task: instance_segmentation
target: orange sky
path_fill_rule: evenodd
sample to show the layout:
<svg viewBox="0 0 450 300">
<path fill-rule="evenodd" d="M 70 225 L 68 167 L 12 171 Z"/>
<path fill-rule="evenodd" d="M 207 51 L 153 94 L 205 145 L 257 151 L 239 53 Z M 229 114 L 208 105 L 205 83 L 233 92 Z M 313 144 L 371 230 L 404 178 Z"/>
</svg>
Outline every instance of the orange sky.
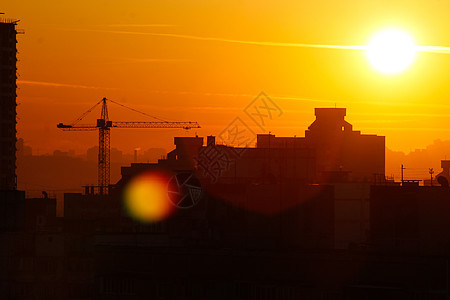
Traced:
<svg viewBox="0 0 450 300">
<path fill-rule="evenodd" d="M 303 136 L 305 128 L 314 120 L 314 107 L 347 107 L 347 120 L 364 133 L 385 135 L 388 148 L 404 151 L 424 147 L 437 139 L 450 140 L 450 96 L 450 54 L 418 53 L 415 62 L 405 71 L 396 75 L 382 75 L 370 65 L 363 51 L 275 46 L 269 43 L 293 43 L 347 45 L 366 45 L 374 33 L 391 26 L 405 30 L 412 35 L 417 45 L 450 46 L 450 37 L 447 31 L 450 26 L 450 1 L 255 1 L 176 0 L 164 1 L 137 0 L 133 1 L 104 0 L 100 1 L 47 0 L 37 1 L 3 0 L 0 9 L 8 17 L 20 19 L 19 27 L 27 33 L 18 37 L 19 44 L 18 135 L 39 154 L 51 152 L 55 149 L 83 151 L 97 143 L 97 132 L 61 132 L 55 127 L 58 122 L 69 123 L 105 96 L 145 112 L 171 120 L 199 122 L 203 128 L 186 133 L 181 130 L 147 129 L 126 129 L 112 130 L 111 145 L 129 153 L 135 148 L 161 147 L 172 150 L 173 136 L 218 134 L 235 116 L 241 116 L 246 105 L 261 91 L 265 91 L 284 111 L 283 116 L 272 122 L 266 130 L 280 136 Z M 111 107 L 110 118 L 117 121 L 148 120 L 141 116 Z M 229 41 L 266 42 L 257 45 Z"/>
</svg>

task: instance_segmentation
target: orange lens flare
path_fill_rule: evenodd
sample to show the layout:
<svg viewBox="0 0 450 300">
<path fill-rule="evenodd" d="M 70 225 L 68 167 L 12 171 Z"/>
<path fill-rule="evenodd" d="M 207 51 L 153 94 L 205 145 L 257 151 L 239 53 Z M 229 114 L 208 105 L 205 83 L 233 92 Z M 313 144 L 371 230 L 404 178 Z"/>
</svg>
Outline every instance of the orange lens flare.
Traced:
<svg viewBox="0 0 450 300">
<path fill-rule="evenodd" d="M 173 212 L 174 208 L 168 197 L 168 183 L 170 178 L 167 174 L 160 172 L 147 172 L 137 176 L 130 181 L 125 188 L 124 193 L 124 204 L 129 216 L 141 222 L 157 222 L 166 219 Z"/>
</svg>

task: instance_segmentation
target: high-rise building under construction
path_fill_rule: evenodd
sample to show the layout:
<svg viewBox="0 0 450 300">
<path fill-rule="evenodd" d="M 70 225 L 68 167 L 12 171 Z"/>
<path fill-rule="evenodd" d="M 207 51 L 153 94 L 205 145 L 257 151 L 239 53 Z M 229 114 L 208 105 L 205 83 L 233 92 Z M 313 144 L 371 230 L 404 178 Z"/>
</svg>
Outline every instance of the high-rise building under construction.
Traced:
<svg viewBox="0 0 450 300">
<path fill-rule="evenodd" d="M 16 55 L 17 51 L 16 44 L 17 43 L 16 36 L 17 32 L 16 29 L 17 21 L 4 19 L 0 19 L 0 190 L 12 190 L 16 188 L 16 176 L 15 172 L 16 168 L 16 98 L 16 64 L 17 60 Z"/>
</svg>

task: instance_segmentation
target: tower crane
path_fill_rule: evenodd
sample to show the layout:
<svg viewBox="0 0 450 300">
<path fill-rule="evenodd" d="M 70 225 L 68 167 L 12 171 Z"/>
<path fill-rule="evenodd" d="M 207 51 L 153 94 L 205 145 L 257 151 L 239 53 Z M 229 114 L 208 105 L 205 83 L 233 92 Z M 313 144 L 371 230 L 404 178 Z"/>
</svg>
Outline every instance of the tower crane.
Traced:
<svg viewBox="0 0 450 300">
<path fill-rule="evenodd" d="M 68 125 L 59 122 L 56 127 L 64 131 L 99 131 L 99 142 L 98 165 L 98 186 L 100 190 L 100 194 L 106 193 L 110 184 L 110 128 L 179 128 L 183 129 L 200 128 L 199 124 L 196 122 L 170 122 L 139 111 L 109 99 L 103 98 L 73 122 Z M 147 122 L 127 122 L 113 121 L 109 120 L 107 102 L 110 102 L 150 117 L 157 119 L 159 121 Z M 101 104 L 101 115 L 96 124 L 77 124 L 100 104 Z"/>
</svg>

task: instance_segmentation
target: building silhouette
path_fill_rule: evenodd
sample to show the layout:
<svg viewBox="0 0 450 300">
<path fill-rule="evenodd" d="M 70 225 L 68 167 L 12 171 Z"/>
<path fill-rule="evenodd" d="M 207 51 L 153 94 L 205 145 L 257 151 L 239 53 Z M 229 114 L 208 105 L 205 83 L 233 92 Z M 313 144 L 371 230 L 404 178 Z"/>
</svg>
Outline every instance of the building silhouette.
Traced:
<svg viewBox="0 0 450 300">
<path fill-rule="evenodd" d="M 16 55 L 17 51 L 16 46 L 16 29 L 17 21 L 5 19 L 0 19 L 0 231 L 6 230 L 7 231 L 23 229 L 24 220 L 25 192 L 16 190 L 17 183 L 16 176 L 16 90 L 16 64 L 17 60 Z"/>
<path fill-rule="evenodd" d="M 257 147 L 235 147 L 218 144 L 214 136 L 208 136 L 205 146 L 203 137 L 178 137 L 174 139 L 175 149 L 168 153 L 167 158 L 159 160 L 157 164 L 133 164 L 129 167 L 122 167 L 122 176 L 124 180 L 135 174 L 149 169 L 161 167 L 171 170 L 194 170 L 204 182 L 223 183 L 243 183 L 241 184 L 274 182 L 319 183 L 354 182 L 380 183 L 385 181 L 385 136 L 365 135 L 358 131 L 354 131 L 351 124 L 345 121 L 346 108 L 315 108 L 316 119 L 305 132 L 305 137 L 277 137 L 272 134 L 257 134 Z"/>
<path fill-rule="evenodd" d="M 450 186 L 449 185 L 450 177 L 450 161 L 448 160 L 442 160 L 441 162 L 441 166 L 443 170 L 436 176 L 438 183 L 446 187 Z"/>
<path fill-rule="evenodd" d="M 16 117 L 16 64 L 17 60 L 16 55 L 17 50 L 16 47 L 17 40 L 16 39 L 16 21 L 6 20 L 0 20 L 0 115 L 1 113 L 0 122 L 0 190 L 12 190 L 16 188 Z"/>
<path fill-rule="evenodd" d="M 315 111 L 316 120 L 311 124 L 305 132 L 305 137 L 276 137 L 270 134 L 264 135 L 258 135 L 257 148 L 271 148 L 292 149 L 306 148 L 313 149 L 316 157 L 316 179 L 321 182 L 340 180 L 375 182 L 384 180 L 385 172 L 385 136 L 365 135 L 358 131 L 354 131 L 351 124 L 345 121 L 346 112 L 346 108 L 316 108 Z"/>
</svg>

